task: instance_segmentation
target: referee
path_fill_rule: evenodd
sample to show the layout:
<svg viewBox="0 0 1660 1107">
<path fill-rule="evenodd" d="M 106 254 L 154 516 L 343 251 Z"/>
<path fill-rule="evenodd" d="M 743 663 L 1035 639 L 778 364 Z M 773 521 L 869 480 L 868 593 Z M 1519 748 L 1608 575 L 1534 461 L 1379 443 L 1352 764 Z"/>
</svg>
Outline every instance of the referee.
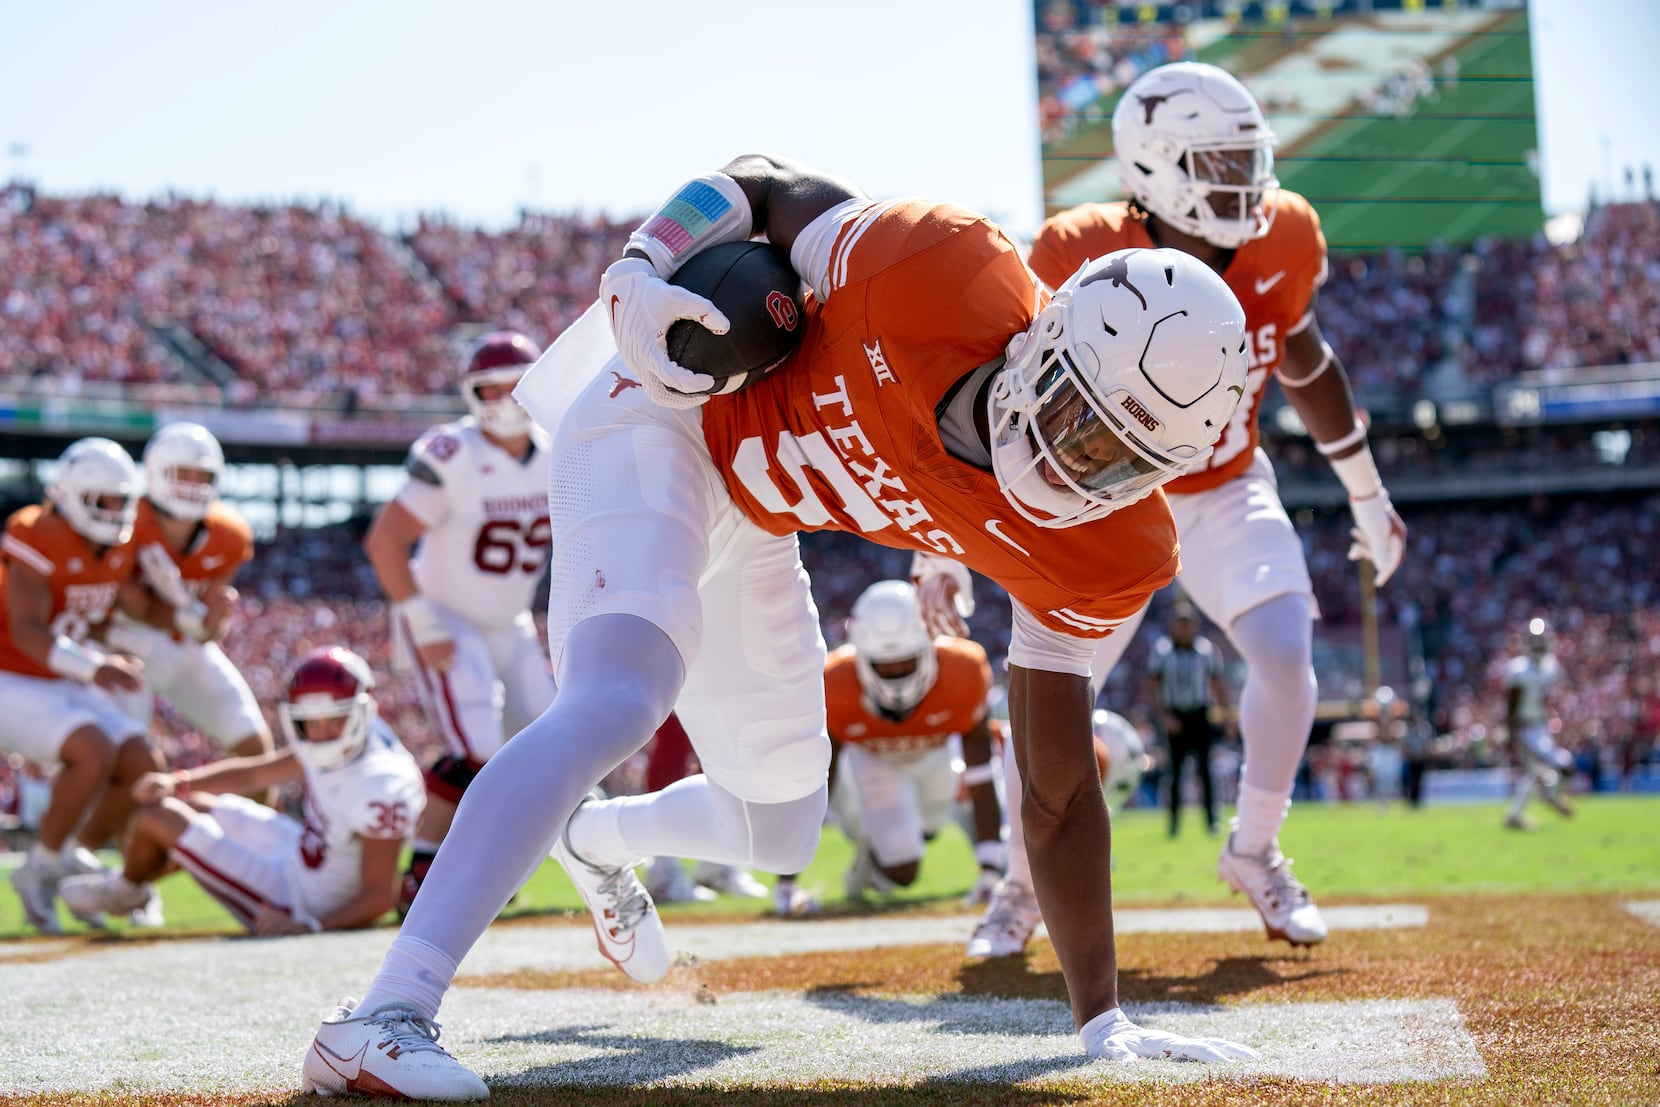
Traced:
<svg viewBox="0 0 1660 1107">
<path fill-rule="evenodd" d="M 1194 761 L 1202 792 L 1208 832 L 1215 836 L 1218 825 L 1210 758 L 1215 732 L 1210 720 L 1210 708 L 1227 706 L 1221 659 L 1212 642 L 1197 633 L 1197 618 L 1192 605 L 1180 601 L 1173 607 L 1168 635 L 1160 638 L 1153 647 L 1147 681 L 1148 692 L 1156 706 L 1166 742 L 1169 767 L 1169 836 L 1177 835 L 1181 805 L 1183 765 L 1190 756 Z"/>
</svg>

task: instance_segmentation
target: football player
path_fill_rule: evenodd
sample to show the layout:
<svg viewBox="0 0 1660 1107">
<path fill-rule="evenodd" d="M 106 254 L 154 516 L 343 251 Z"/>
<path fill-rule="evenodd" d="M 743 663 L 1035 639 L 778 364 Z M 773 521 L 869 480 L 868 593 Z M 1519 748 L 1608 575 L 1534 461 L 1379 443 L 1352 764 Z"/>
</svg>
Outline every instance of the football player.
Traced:
<svg viewBox="0 0 1660 1107">
<path fill-rule="evenodd" d="M 856 854 L 845 881 L 850 898 L 868 889 L 882 894 L 912 884 L 918 876 L 925 846 L 951 817 L 959 793 L 951 737 L 959 738 L 972 812 L 976 857 L 982 872 L 976 887 L 988 896 L 1005 865 L 1001 810 L 995 788 L 988 701 L 993 676 L 983 648 L 963 638 L 933 638 L 922 623 L 913 586 L 903 581 L 881 581 L 867 588 L 852 606 L 848 643 L 830 655 L 824 674 L 828 732 L 837 749 L 837 782 L 843 827 L 855 841 Z"/>
<path fill-rule="evenodd" d="M 429 801 L 422 816 L 400 898 L 400 911 L 406 911 L 419 889 L 458 804 L 479 769 L 509 737 L 539 715 L 553 699 L 554 685 L 530 610 L 549 549 L 547 438 L 513 397 L 512 389 L 541 352 L 525 334 L 498 330 L 475 342 L 463 366 L 462 393 L 470 414 L 428 430 L 412 446 L 406 462 L 407 482 L 378 514 L 364 540 L 364 550 L 393 609 L 395 657 L 417 672 L 424 702 L 445 747 L 426 775 Z"/>
<path fill-rule="evenodd" d="M 1208 458 L 1165 487 L 1183 548 L 1182 587 L 1202 613 L 1227 632 L 1248 667 L 1238 706 L 1244 757 L 1237 815 L 1219 858 L 1217 877 L 1250 898 L 1271 938 L 1308 946 L 1326 939 L 1326 922 L 1276 844 L 1314 717 L 1317 693 L 1312 660 L 1312 621 L 1317 612 L 1301 543 L 1279 501 L 1275 473 L 1258 443 L 1258 411 L 1269 374 L 1273 374 L 1348 493 L 1355 524 L 1352 557 L 1371 560 L 1379 586 L 1393 575 L 1402 557 L 1406 532 L 1381 481 L 1341 363 L 1320 333 L 1315 300 L 1327 273 L 1325 244 L 1315 211 L 1301 195 L 1279 188 L 1273 173 L 1274 136 L 1256 100 L 1235 78 L 1213 66 L 1185 61 L 1148 70 L 1130 85 L 1115 109 L 1112 125 L 1120 178 L 1129 201 L 1086 204 L 1049 218 L 1035 238 L 1029 261 L 1039 278 L 1058 286 L 1085 260 L 1130 247 L 1178 249 L 1219 273 L 1246 310 L 1249 367 L 1244 396 Z M 1137 612 L 1103 639 L 1091 663 L 1097 689 L 1132 640 L 1144 612 Z M 1023 881 L 1026 862 L 1011 839 L 1010 881 Z M 1004 794 L 1021 795 L 1018 780 L 1010 777 Z"/>
<path fill-rule="evenodd" d="M 222 760 L 197 770 L 146 774 L 131 789 L 144 807 L 135 818 L 122 870 L 65 879 L 60 894 L 75 911 L 122 913 L 141 909 L 154 893 L 152 882 L 174 861 L 254 935 L 265 937 L 370 926 L 394 907 L 399 885 L 398 862 L 426 799 L 420 768 L 378 713 L 371 691 L 375 682 L 365 660 L 338 645 L 309 652 L 290 677 L 278 712 L 286 744 L 280 749 L 255 756 Z M 244 794 L 292 784 L 304 785 L 303 822 L 245 798 Z"/>
<path fill-rule="evenodd" d="M 825 649 L 795 537 L 799 529 L 844 529 L 899 548 L 945 551 L 1000 583 L 1014 599 L 1009 698 L 1027 792 L 1023 811 L 1035 880 L 1089 1056 L 1224 1059 L 1252 1055 L 1242 1046 L 1139 1028 L 1118 1008 L 1107 820 L 1091 738 L 1088 668 L 1095 640 L 1135 613 L 1178 567 L 1174 526 L 1158 486 L 1205 460 L 1245 387 L 1244 312 L 1216 274 L 1179 251 L 1133 250 L 1093 262 L 1049 298 L 998 226 L 959 207 L 914 200 L 875 202 L 842 181 L 771 156 L 746 156 L 690 182 L 641 227 L 601 280 L 599 300 L 524 380 L 517 393 L 552 435 L 554 581 L 548 626 L 560 691 L 553 704 L 482 770 L 427 878 L 443 893 L 418 899 L 361 1004 L 342 1004 L 320 1028 L 303 1066 L 306 1089 L 342 1092 L 357 1060 L 379 1086 L 425 1097 L 484 1097 L 486 1085 L 436 1045 L 435 1015 L 456 966 L 550 845 L 590 907 L 602 952 L 636 981 L 660 980 L 672 962 L 660 917 L 630 866 L 662 852 L 794 873 L 813 857 L 826 807 Z M 743 391 L 708 397 L 717 382 L 669 360 L 664 333 L 682 317 L 725 332 L 728 323 L 711 302 L 665 280 L 698 249 L 763 234 L 787 254 L 810 291 L 799 349 Z M 672 708 L 684 723 L 704 771 L 657 794 L 595 801 L 583 793 L 645 742 Z"/>
<path fill-rule="evenodd" d="M 118 605 L 141 618 L 152 617 L 149 593 L 132 581 L 135 552 L 131 542 L 140 482 L 137 468 L 122 446 L 105 438 L 84 438 L 65 449 L 44 503 L 19 509 L 7 520 L 0 548 L 0 748 L 44 764 L 58 763 L 50 798 L 26 861 L 9 875 L 31 925 L 42 932 L 61 932 L 56 909 L 57 887 L 64 876 L 102 870 L 92 850 L 119 836 L 130 808 L 126 791 L 140 776 L 161 766 L 142 726 L 121 710 L 111 695 L 142 687 L 142 663 L 118 652 L 107 651 L 89 639 Z M 171 618 L 170 609 L 153 617 Z"/>
<path fill-rule="evenodd" d="M 230 580 L 253 555 L 252 530 L 238 512 L 218 499 L 225 465 L 222 448 L 210 431 L 196 423 L 180 422 L 161 428 L 151 438 L 142 454 L 146 488 L 138 506 L 133 537 L 140 579 L 174 610 L 173 628 L 150 627 L 117 612 L 104 638 L 110 646 L 142 660 L 146 688 L 119 696 L 121 704 L 147 730 L 157 694 L 168 700 L 181 714 L 224 750 L 244 757 L 270 752 L 275 743 L 251 687 L 217 643 L 237 596 Z"/>
<path fill-rule="evenodd" d="M 1536 617 L 1529 621 L 1522 654 L 1511 658 L 1505 667 L 1507 729 L 1520 772 L 1504 825 L 1510 829 L 1532 830 L 1537 825 L 1523 813 L 1527 800 L 1536 788 L 1545 803 L 1562 816 L 1570 816 L 1574 809 L 1562 794 L 1564 775 L 1572 769 L 1572 754 L 1558 746 L 1551 735 L 1550 695 L 1561 676 L 1561 667 L 1553 651 L 1552 631 L 1545 619 Z"/>
</svg>

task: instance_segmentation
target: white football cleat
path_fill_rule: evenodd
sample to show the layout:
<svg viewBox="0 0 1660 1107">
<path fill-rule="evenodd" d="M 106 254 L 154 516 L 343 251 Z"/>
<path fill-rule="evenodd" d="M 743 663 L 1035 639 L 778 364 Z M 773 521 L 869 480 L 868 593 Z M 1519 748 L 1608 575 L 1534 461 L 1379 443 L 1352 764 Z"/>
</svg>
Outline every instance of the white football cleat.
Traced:
<svg viewBox="0 0 1660 1107">
<path fill-rule="evenodd" d="M 65 847 L 60 855 L 59 868 L 64 883 L 76 879 L 98 879 L 114 870 L 107 869 L 92 851 L 83 846 Z M 107 929 L 107 920 L 103 909 L 85 907 L 64 897 L 60 886 L 60 895 L 73 916 L 89 927 L 100 930 Z"/>
<path fill-rule="evenodd" d="M 1268 937 L 1272 940 L 1283 940 L 1294 946 L 1311 946 L 1327 939 L 1327 927 L 1309 892 L 1291 872 L 1291 860 L 1285 857 L 1275 841 L 1261 856 L 1236 853 L 1233 848 L 1234 837 L 1231 832 L 1218 861 L 1218 877 L 1234 890 L 1247 896 L 1263 920 Z"/>
<path fill-rule="evenodd" d="M 105 914 L 121 916 L 144 910 L 155 891 L 150 884 L 131 884 L 120 870 L 107 870 L 97 874 L 71 876 L 63 879 L 58 894 L 76 917 L 92 925 L 92 918 L 98 918 L 100 925 Z"/>
<path fill-rule="evenodd" d="M 694 881 L 677 858 L 661 856 L 654 859 L 648 870 L 644 884 L 655 903 L 714 902 L 718 897 L 717 892 Z"/>
<path fill-rule="evenodd" d="M 129 913 L 128 920 L 131 926 L 143 929 L 162 929 L 165 925 L 162 896 L 154 885 L 150 885 L 150 894 L 145 904 Z"/>
<path fill-rule="evenodd" d="M 1042 918 L 1035 896 L 1025 885 L 1017 881 L 1005 879 L 994 889 L 985 914 L 967 944 L 966 955 L 970 958 L 981 959 L 1017 956 L 1023 953 Z"/>
<path fill-rule="evenodd" d="M 62 873 L 57 862 L 39 863 L 31 856 L 20 866 L 12 871 L 9 879 L 21 901 L 28 923 L 42 934 L 61 935 L 63 931 L 56 910 L 57 892 Z"/>
<path fill-rule="evenodd" d="M 440 1025 L 406 1006 L 386 1005 L 366 1015 L 356 1014 L 356 1000 L 347 996 L 322 1024 L 305 1058 L 302 1068 L 302 1092 L 321 1096 L 346 1095 L 437 1101 L 467 1101 L 489 1099 L 489 1089 L 480 1079 L 438 1045 Z"/>
<path fill-rule="evenodd" d="M 591 912 L 600 953 L 631 978 L 642 983 L 655 983 L 667 973 L 672 961 L 662 922 L 649 893 L 638 879 L 631 865 L 609 868 L 591 864 L 576 855 L 568 843 L 568 825 L 549 853 L 565 870 Z"/>
<path fill-rule="evenodd" d="M 780 880 L 774 891 L 774 914 L 782 918 L 801 918 L 818 913 L 820 908 L 814 896 L 796 882 Z"/>
<path fill-rule="evenodd" d="M 704 861 L 697 866 L 693 878 L 698 885 L 718 893 L 746 898 L 765 900 L 771 896 L 770 890 L 743 867 Z"/>
</svg>

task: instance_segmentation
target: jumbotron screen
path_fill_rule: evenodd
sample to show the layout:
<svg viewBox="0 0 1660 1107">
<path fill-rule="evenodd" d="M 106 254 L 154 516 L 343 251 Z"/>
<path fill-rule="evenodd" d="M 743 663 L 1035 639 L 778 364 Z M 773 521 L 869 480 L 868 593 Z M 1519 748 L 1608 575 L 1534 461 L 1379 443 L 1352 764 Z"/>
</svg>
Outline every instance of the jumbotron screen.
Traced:
<svg viewBox="0 0 1660 1107">
<path fill-rule="evenodd" d="M 1320 214 L 1329 245 L 1335 249 L 1370 250 L 1533 233 L 1543 225 L 1529 19 L 1523 0 L 1207 0 L 1173 4 L 1110 0 L 1037 0 L 1034 11 L 1044 197 L 1048 214 L 1084 202 L 1122 199 L 1113 152 L 1110 118 L 1123 89 L 1147 68 L 1172 61 L 1195 60 L 1215 64 L 1239 77 L 1260 101 L 1278 138 L 1275 169 L 1283 186 L 1307 196 Z"/>
</svg>

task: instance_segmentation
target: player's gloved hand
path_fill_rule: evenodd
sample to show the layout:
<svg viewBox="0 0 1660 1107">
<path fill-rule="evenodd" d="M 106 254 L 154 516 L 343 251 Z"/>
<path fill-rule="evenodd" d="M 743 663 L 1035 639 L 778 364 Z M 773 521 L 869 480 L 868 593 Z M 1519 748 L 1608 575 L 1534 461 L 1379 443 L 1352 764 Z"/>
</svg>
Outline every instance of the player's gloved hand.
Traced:
<svg viewBox="0 0 1660 1107">
<path fill-rule="evenodd" d="M 1002 874 L 994 869 L 982 867 L 979 872 L 975 883 L 961 903 L 966 907 L 984 906 L 990 903 L 994 891 L 1002 879 Z"/>
<path fill-rule="evenodd" d="M 145 583 L 162 601 L 175 608 L 188 607 L 195 599 L 184 583 L 179 567 L 165 547 L 156 541 L 141 546 L 137 555 L 138 564 Z"/>
<path fill-rule="evenodd" d="M 1351 532 L 1353 540 L 1348 556 L 1350 560 L 1370 560 L 1374 566 L 1376 586 L 1382 586 L 1394 574 L 1403 557 L 1407 531 L 1404 523 L 1393 508 L 1387 491 L 1380 489 L 1375 495 L 1350 499 L 1351 511 L 1356 525 Z"/>
<path fill-rule="evenodd" d="M 650 399 L 661 406 L 684 410 L 704 403 L 715 382 L 713 377 L 683 368 L 668 358 L 665 334 L 673 323 L 684 318 L 699 323 L 717 335 L 726 333 L 730 323 L 708 299 L 662 280 L 651 263 L 643 258 L 626 257 L 612 264 L 603 274 L 600 283 L 600 301 L 608 315 L 618 350 L 625 365 L 639 377 Z"/>
<path fill-rule="evenodd" d="M 1133 1061 L 1139 1059 L 1165 1059 L 1210 1062 L 1227 1062 L 1257 1058 L 1258 1054 L 1251 1048 L 1221 1039 L 1191 1038 L 1139 1026 L 1131 1021 L 1118 1007 L 1091 1018 L 1079 1032 L 1086 1053 L 1093 1058 L 1116 1061 Z"/>
<path fill-rule="evenodd" d="M 972 592 L 972 580 L 969 570 L 960 563 L 945 557 L 919 551 L 914 554 L 911 573 L 912 583 L 916 587 L 921 617 L 930 635 L 941 636 L 968 637 L 969 629 L 966 621 L 973 613 L 975 608 Z"/>
</svg>

